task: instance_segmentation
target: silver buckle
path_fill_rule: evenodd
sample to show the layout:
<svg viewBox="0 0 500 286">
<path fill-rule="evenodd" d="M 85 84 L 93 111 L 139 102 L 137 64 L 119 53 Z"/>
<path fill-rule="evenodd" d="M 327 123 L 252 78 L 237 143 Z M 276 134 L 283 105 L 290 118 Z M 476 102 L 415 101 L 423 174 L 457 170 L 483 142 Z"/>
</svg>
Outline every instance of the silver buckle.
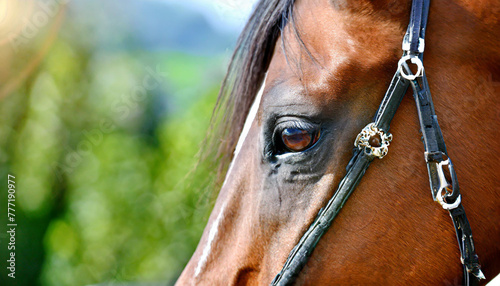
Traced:
<svg viewBox="0 0 500 286">
<path fill-rule="evenodd" d="M 450 160 L 448 157 L 447 159 L 438 163 L 436 163 L 437 165 L 437 169 L 436 167 L 438 178 L 438 184 L 437 189 L 436 198 L 438 202 L 445 210 L 449 210 L 457 208 L 460 205 L 461 201 L 461 195 L 459 195 L 453 203 L 449 203 L 445 202 L 444 198 L 447 192 L 447 189 L 450 185 L 445 176 L 443 166 L 449 166 L 450 164 Z M 445 191 L 444 195 L 443 191 Z"/>
</svg>

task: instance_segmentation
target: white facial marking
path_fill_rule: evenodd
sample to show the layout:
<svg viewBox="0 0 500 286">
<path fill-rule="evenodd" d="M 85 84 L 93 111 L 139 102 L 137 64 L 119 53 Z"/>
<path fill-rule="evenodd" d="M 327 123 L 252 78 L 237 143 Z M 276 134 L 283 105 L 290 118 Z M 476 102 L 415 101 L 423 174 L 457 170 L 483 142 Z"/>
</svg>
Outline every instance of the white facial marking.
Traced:
<svg viewBox="0 0 500 286">
<path fill-rule="evenodd" d="M 252 105 L 248 115 L 245 122 L 243 129 L 234 152 L 234 158 L 237 158 L 236 157 L 240 151 L 244 141 L 245 141 L 254 120 L 258 111 L 265 86 L 265 81 L 265 77 L 262 85 Z"/>
<path fill-rule="evenodd" d="M 261 100 L 265 84 L 265 79 L 252 105 L 248 115 L 245 121 L 243 129 L 234 152 L 233 160 L 230 165 L 224 182 L 223 187 L 226 183 L 227 179 L 232 171 L 233 163 L 238 155 L 245 140 L 249 132 L 251 126 L 255 118 L 260 105 Z M 212 244 L 214 243 L 218 233 L 219 228 L 223 218 L 226 205 L 226 202 L 224 202 L 217 217 L 214 222 L 213 222 L 209 232 L 207 241 L 197 265 L 195 272 L 195 277 L 198 277 L 207 262 L 212 248 Z"/>
<path fill-rule="evenodd" d="M 219 225 L 222 220 L 225 208 L 225 203 L 224 203 L 220 210 L 220 211 L 216 219 L 213 223 L 208 236 L 207 243 L 199 260 L 197 266 L 195 270 L 195 277 L 197 277 L 200 273 L 202 269 L 205 265 L 207 261 L 208 257 L 210 253 L 212 244 L 215 238 L 218 233 Z"/>
</svg>

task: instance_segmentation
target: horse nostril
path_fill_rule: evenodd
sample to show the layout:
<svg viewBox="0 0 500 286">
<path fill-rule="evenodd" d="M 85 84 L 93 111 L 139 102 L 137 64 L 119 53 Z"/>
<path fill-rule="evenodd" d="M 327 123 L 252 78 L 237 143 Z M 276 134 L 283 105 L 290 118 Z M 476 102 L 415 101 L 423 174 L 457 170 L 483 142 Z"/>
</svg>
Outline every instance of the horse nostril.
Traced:
<svg viewBox="0 0 500 286">
<path fill-rule="evenodd" d="M 369 139 L 369 142 L 370 146 L 375 147 L 380 147 L 382 145 L 382 141 L 380 135 L 378 134 L 374 134 L 376 135 L 372 135 Z"/>
</svg>

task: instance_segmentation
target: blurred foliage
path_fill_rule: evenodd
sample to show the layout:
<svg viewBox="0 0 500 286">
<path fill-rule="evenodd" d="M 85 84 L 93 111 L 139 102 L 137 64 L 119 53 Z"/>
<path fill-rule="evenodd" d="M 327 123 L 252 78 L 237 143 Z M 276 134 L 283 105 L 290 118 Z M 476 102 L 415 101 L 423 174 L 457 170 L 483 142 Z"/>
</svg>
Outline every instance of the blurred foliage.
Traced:
<svg viewBox="0 0 500 286">
<path fill-rule="evenodd" d="M 16 285 L 85 285 L 106 282 L 136 281 L 173 283 L 194 251 L 206 223 L 211 205 L 208 187 L 213 166 L 203 163 L 194 170 L 200 145 L 205 135 L 224 69 L 224 56 L 195 56 L 180 52 L 104 51 L 78 45 L 60 36 L 54 42 L 38 67 L 12 92 L 0 101 L 0 182 L 6 187 L 7 174 L 16 175 L 16 219 L 18 224 L 16 246 Z M 0 285 L 7 285 L 6 261 L 5 222 L 2 226 Z M 18 59 L 29 60 L 34 51 L 19 51 Z M 6 195 L 1 195 L 1 217 L 6 217 Z"/>
</svg>

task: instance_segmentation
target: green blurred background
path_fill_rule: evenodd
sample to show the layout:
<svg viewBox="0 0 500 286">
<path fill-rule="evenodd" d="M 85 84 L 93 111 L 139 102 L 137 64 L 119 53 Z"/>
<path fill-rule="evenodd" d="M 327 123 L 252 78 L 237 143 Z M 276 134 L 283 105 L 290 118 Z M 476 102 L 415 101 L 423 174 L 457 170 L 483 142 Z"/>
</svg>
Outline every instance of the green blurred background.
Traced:
<svg viewBox="0 0 500 286">
<path fill-rule="evenodd" d="M 75 0 L 7 0 L 0 3 L 0 168 L 0 266 L 0 285 L 86 285 L 107 282 L 159 282 L 165 285 L 173 284 L 196 247 L 212 206 L 210 179 L 215 167 L 206 162 L 194 171 L 201 143 L 204 138 L 221 81 L 241 26 L 248 14 L 252 1 L 222 0 L 217 1 Z M 8 277 L 7 181 L 7 174 L 16 176 L 16 279 Z"/>
</svg>

